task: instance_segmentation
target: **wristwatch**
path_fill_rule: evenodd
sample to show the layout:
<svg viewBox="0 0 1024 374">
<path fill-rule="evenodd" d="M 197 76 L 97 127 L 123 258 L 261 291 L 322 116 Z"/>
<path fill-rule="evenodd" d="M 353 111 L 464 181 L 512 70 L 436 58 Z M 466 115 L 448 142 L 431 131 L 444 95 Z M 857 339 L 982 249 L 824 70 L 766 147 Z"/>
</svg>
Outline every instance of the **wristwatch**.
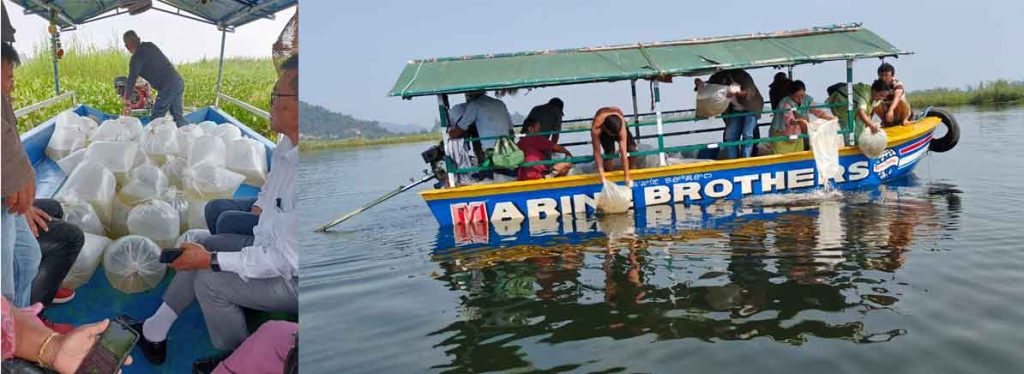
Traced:
<svg viewBox="0 0 1024 374">
<path fill-rule="evenodd" d="M 211 255 L 210 265 L 210 269 L 215 272 L 220 272 L 221 268 L 218 261 L 218 253 L 214 251 Z"/>
</svg>

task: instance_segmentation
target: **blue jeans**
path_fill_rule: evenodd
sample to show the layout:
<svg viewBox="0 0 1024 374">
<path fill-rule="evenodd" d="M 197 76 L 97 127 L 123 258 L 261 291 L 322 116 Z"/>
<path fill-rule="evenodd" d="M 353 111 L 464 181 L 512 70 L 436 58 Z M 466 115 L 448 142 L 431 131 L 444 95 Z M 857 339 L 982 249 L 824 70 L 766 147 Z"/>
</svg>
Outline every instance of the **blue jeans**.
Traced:
<svg viewBox="0 0 1024 374">
<path fill-rule="evenodd" d="M 165 116 L 169 110 L 178 127 L 184 126 L 188 124 L 183 115 L 183 96 L 185 87 L 183 81 L 179 80 L 177 83 L 159 90 L 156 100 L 151 111 L 151 118 L 159 118 Z"/>
<path fill-rule="evenodd" d="M 749 140 L 754 139 L 754 131 L 757 125 L 757 118 L 753 115 L 746 115 L 742 116 L 732 117 L 725 119 L 726 125 L 723 139 L 727 142 L 742 140 Z M 724 159 L 734 159 L 738 157 L 736 146 L 730 146 L 722 149 L 725 153 Z M 742 145 L 742 157 L 751 157 L 753 149 L 753 144 Z"/>
<path fill-rule="evenodd" d="M 3 277 L 0 281 L 0 286 L 2 286 L 2 295 L 13 303 L 15 299 L 14 276 L 14 245 L 16 233 L 16 226 L 14 221 L 17 216 L 13 214 L 9 213 L 8 209 L 0 207 L 0 239 L 0 246 L 2 246 L 0 254 L 0 262 L 2 262 L 2 268 L 0 268 L 0 277 Z"/>
<path fill-rule="evenodd" d="M 13 298 L 8 299 L 15 307 L 26 307 L 30 305 L 31 298 L 32 284 L 38 271 L 42 255 L 40 247 L 36 238 L 31 231 L 24 216 L 12 214 L 4 214 L 5 221 L 10 221 L 14 233 L 13 237 L 4 236 L 4 255 L 9 255 L 11 260 L 5 260 L 5 265 L 10 261 L 11 265 L 10 277 L 5 276 L 5 290 L 7 290 L 6 280 L 12 279 Z M 11 247 L 9 253 L 7 250 L 9 245 Z"/>
<path fill-rule="evenodd" d="M 235 234 L 253 236 L 253 228 L 258 222 L 259 216 L 250 212 L 257 198 L 242 198 L 240 199 L 218 199 L 209 201 L 205 207 L 204 216 L 207 222 L 207 227 L 212 235 L 223 234 Z"/>
</svg>

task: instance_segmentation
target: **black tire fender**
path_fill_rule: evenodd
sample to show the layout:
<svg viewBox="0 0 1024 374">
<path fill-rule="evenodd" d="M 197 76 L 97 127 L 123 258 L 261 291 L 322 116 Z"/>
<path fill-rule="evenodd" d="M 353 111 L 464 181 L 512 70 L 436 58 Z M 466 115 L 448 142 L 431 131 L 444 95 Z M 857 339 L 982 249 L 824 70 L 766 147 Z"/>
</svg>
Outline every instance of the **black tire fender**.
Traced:
<svg viewBox="0 0 1024 374">
<path fill-rule="evenodd" d="M 930 151 L 942 153 L 951 150 L 957 145 L 959 138 L 959 126 L 956 120 L 950 112 L 942 108 L 933 108 L 928 111 L 927 116 L 932 116 L 940 118 L 941 122 L 947 129 L 945 136 L 938 138 L 933 138 L 929 146 Z"/>
</svg>

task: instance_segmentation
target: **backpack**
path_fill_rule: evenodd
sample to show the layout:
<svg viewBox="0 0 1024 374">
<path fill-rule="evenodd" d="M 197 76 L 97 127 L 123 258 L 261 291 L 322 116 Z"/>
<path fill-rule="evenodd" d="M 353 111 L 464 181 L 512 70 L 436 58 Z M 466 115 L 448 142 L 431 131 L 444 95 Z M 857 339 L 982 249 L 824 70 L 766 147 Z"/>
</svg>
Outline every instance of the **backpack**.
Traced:
<svg viewBox="0 0 1024 374">
<path fill-rule="evenodd" d="M 525 153 L 515 144 L 513 136 L 504 136 L 499 139 L 495 147 L 491 156 L 491 160 L 494 167 L 500 169 L 516 169 L 525 159 Z"/>
</svg>

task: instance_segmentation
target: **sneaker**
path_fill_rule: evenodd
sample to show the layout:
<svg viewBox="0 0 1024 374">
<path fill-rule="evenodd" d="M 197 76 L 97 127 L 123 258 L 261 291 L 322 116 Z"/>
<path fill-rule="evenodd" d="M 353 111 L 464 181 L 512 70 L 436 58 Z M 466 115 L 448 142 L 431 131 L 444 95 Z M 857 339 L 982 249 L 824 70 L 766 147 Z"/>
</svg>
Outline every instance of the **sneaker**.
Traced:
<svg viewBox="0 0 1024 374">
<path fill-rule="evenodd" d="M 54 297 L 51 304 L 64 304 L 69 302 L 74 298 L 76 294 L 74 290 L 66 288 L 59 288 Z"/>
</svg>

